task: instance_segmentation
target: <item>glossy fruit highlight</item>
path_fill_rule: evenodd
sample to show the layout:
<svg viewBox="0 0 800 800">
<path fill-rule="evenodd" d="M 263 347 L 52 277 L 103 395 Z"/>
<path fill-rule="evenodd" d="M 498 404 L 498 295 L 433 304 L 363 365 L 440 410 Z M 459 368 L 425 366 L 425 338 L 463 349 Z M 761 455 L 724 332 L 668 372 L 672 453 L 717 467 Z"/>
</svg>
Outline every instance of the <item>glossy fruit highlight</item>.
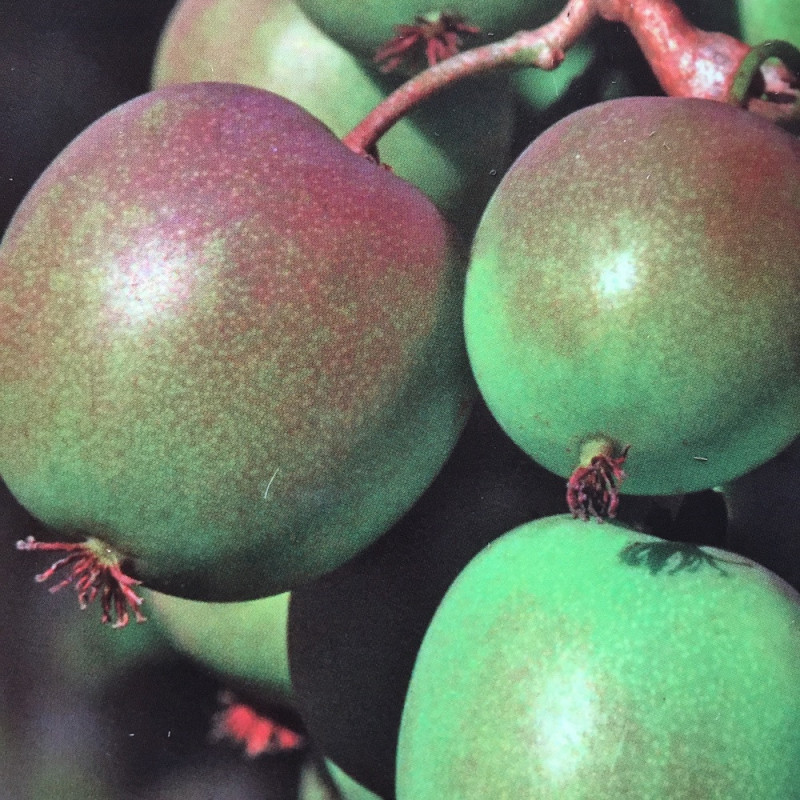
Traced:
<svg viewBox="0 0 800 800">
<path fill-rule="evenodd" d="M 483 800 L 488 797 L 533 798 L 540 800 L 617 800 L 622 797 L 679 799 L 690 798 L 782 800 L 800 794 L 800 734 L 793 722 L 800 710 L 800 595 L 773 574 L 748 559 L 717 549 L 664 541 L 612 524 L 590 527 L 565 515 L 542 519 L 516 529 L 492 543 L 465 568 L 444 597 L 427 632 L 414 668 L 402 721 L 398 751 L 397 800 Z"/>
<path fill-rule="evenodd" d="M 309 735 L 320 750 L 358 783 L 385 800 L 393 800 L 398 730 L 412 669 L 425 632 L 441 600 L 457 575 L 483 548 L 515 526 L 563 511 L 563 481 L 531 460 L 506 437 L 483 404 L 478 402 L 449 460 L 420 500 L 388 533 L 339 568 L 291 592 L 288 629 L 289 655 L 292 683 Z M 720 498 L 713 492 L 679 498 L 630 497 L 619 512 L 627 524 L 666 538 L 680 538 L 717 544 L 726 514 Z"/>
<path fill-rule="evenodd" d="M 501 182 L 478 227 L 467 278 L 465 324 L 468 351 L 479 388 L 496 417 L 516 443 L 547 468 L 564 476 L 604 452 L 612 485 L 622 477 L 614 471 L 629 445 L 622 490 L 636 494 L 668 494 L 704 490 L 744 473 L 784 448 L 800 429 L 800 142 L 759 117 L 719 103 L 690 99 L 639 97 L 615 100 L 585 108 L 554 124 L 521 155 Z"/>
<path fill-rule="evenodd" d="M 195 599 L 232 600 L 275 594 L 340 564 L 385 531 L 416 499 L 442 465 L 462 426 L 472 393 L 460 319 L 463 262 L 447 224 L 423 194 L 390 172 L 349 151 L 325 126 L 295 104 L 268 92 L 237 85 L 205 83 L 165 88 L 137 98 L 101 118 L 70 145 L 38 181 L 16 214 L 0 246 L 0 473 L 16 497 L 50 530 L 44 538 L 99 539 L 122 558 L 127 573 L 155 589 Z"/>
</svg>

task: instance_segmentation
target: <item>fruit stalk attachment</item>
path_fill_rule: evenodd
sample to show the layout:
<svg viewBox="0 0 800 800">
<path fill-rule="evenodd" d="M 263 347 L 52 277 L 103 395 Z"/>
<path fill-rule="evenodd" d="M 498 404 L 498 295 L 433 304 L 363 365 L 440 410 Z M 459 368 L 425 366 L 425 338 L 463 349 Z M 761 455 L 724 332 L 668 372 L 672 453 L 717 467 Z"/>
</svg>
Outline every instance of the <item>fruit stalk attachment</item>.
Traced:
<svg viewBox="0 0 800 800">
<path fill-rule="evenodd" d="M 459 80 L 503 68 L 536 67 L 550 71 L 559 66 L 567 50 L 586 34 L 597 20 L 622 23 L 631 31 L 664 91 L 669 95 L 730 102 L 735 93 L 734 82 L 752 47 L 726 34 L 703 31 L 690 24 L 672 0 L 569 0 L 563 10 L 550 22 L 534 30 L 518 32 L 504 40 L 457 53 L 427 68 L 394 91 L 343 138 L 343 143 L 356 153 L 367 155 L 375 152 L 377 141 L 400 119 L 422 102 Z M 741 105 L 778 123 L 784 117 L 793 117 L 799 93 L 797 67 L 791 58 L 784 69 L 761 62 L 758 66 L 764 80 L 749 80 L 745 96 L 735 100 Z M 766 87 L 768 103 L 760 95 L 759 83 Z"/>
<path fill-rule="evenodd" d="M 614 518 L 619 504 L 619 485 L 626 477 L 623 467 L 630 445 L 626 446 L 615 456 L 615 446 L 607 440 L 592 440 L 584 445 L 581 452 L 581 463 L 568 479 L 566 495 L 567 504 L 574 518 L 586 521 L 595 517 L 600 523 L 606 518 Z"/>
<path fill-rule="evenodd" d="M 45 582 L 64 569 L 68 573 L 60 582 L 49 587 L 49 592 L 54 593 L 69 585 L 74 584 L 80 607 L 84 609 L 99 596 L 102 612 L 101 621 L 104 625 L 112 622 L 112 628 L 124 628 L 130 620 L 129 608 L 133 613 L 138 624 L 147 621 L 140 609 L 143 600 L 133 589 L 142 583 L 122 572 L 122 557 L 105 543 L 95 538 L 90 538 L 83 542 L 44 542 L 36 540 L 32 535 L 16 542 L 16 548 L 22 551 L 56 551 L 68 553 L 34 578 L 38 582 Z"/>
<path fill-rule="evenodd" d="M 800 125 L 800 90 L 794 77 L 800 76 L 800 50 L 790 43 L 779 40 L 769 40 L 753 47 L 742 61 L 733 78 L 728 99 L 733 104 L 755 111 L 786 128 L 795 129 Z"/>
</svg>

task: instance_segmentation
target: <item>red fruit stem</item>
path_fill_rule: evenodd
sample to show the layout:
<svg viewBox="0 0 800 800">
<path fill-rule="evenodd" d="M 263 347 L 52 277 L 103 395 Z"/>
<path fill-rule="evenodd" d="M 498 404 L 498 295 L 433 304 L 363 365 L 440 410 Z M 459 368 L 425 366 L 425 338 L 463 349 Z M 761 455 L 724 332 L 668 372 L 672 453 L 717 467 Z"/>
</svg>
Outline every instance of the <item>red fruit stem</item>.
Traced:
<svg viewBox="0 0 800 800">
<path fill-rule="evenodd" d="M 599 14 L 606 20 L 624 23 L 632 33 L 660 84 L 667 95 L 727 101 L 733 81 L 739 67 L 752 48 L 727 34 L 702 31 L 689 23 L 672 0 L 639 0 L 624 2 L 620 0 L 596 0 L 595 5 Z"/>
<path fill-rule="evenodd" d="M 362 156 L 374 153 L 377 141 L 396 122 L 420 103 L 458 80 L 503 68 L 536 67 L 547 70 L 555 69 L 563 60 L 565 52 L 583 36 L 598 19 L 626 24 L 636 39 L 661 86 L 668 95 L 742 103 L 730 94 L 740 67 L 751 50 L 749 46 L 726 34 L 705 32 L 690 24 L 672 0 L 569 0 L 557 18 L 535 30 L 518 32 L 505 40 L 458 53 L 426 69 L 394 91 L 342 139 L 345 145 Z M 765 84 L 772 95 L 786 95 L 786 102 L 765 102 L 756 96 L 743 103 L 751 110 L 777 120 L 783 112 L 788 116 L 797 100 L 796 75 L 766 64 L 762 69 Z"/>
<path fill-rule="evenodd" d="M 569 0 L 568 4 L 554 20 L 534 31 L 517 33 L 505 40 L 463 51 L 426 69 L 399 87 L 385 99 L 350 132 L 343 139 L 344 144 L 357 153 L 366 154 L 373 152 L 378 139 L 396 122 L 417 105 L 458 80 L 503 68 L 534 66 L 549 70 L 553 69 L 563 61 L 564 53 L 589 27 L 596 16 L 592 0 Z"/>
<path fill-rule="evenodd" d="M 65 571 L 67 575 L 59 582 L 48 589 L 52 594 L 69 585 L 74 584 L 80 607 L 84 609 L 99 596 L 102 610 L 101 621 L 105 625 L 113 620 L 112 628 L 124 628 L 130 620 L 129 609 L 133 611 L 136 621 L 145 623 L 146 619 L 139 608 L 143 601 L 133 589 L 142 583 L 122 572 L 122 557 L 98 539 L 90 538 L 83 542 L 42 542 L 29 535 L 26 539 L 17 541 L 16 546 L 19 551 L 55 551 L 68 553 L 34 578 L 38 582 L 45 582 L 58 572 Z"/>
</svg>

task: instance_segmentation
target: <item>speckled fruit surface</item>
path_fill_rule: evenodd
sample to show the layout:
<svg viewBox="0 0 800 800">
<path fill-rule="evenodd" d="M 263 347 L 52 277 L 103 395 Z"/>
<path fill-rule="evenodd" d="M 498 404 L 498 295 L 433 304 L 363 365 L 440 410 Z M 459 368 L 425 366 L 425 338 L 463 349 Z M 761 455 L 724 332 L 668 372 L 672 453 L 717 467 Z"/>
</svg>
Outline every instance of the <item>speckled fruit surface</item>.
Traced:
<svg viewBox="0 0 800 800">
<path fill-rule="evenodd" d="M 294 101 L 325 123 L 338 137 L 347 134 L 399 83 L 396 79 L 375 73 L 317 28 L 291 0 L 182 0 L 175 8 L 162 35 L 154 61 L 152 83 L 156 87 L 174 83 L 210 80 L 244 83 L 275 92 Z M 488 199 L 508 165 L 514 116 L 514 101 L 506 73 L 456 84 L 394 125 L 378 142 L 380 160 L 400 176 L 424 191 L 448 219 L 470 236 Z"/>
<path fill-rule="evenodd" d="M 505 175 L 479 224 L 467 277 L 465 323 L 468 352 L 479 387 L 494 415 L 518 445 L 547 468 L 566 477 L 578 465 L 581 446 L 598 437 L 630 448 L 622 491 L 638 494 L 667 494 L 706 489 L 746 472 L 774 455 L 800 432 L 800 141 L 760 118 L 717 102 L 689 99 L 642 97 L 615 100 L 585 108 L 556 123 L 527 149 Z"/>
<path fill-rule="evenodd" d="M 440 468 L 460 431 L 472 394 L 460 316 L 463 263 L 449 229 L 428 199 L 408 183 L 345 148 L 328 129 L 296 105 L 268 92 L 230 84 L 201 83 L 151 92 L 114 110 L 90 127 L 46 171 L 18 210 L 0 246 L 0 474 L 23 505 L 50 527 L 52 538 L 98 537 L 125 556 L 128 571 L 152 588 L 196 599 L 229 600 L 276 594 L 344 561 L 383 532 L 412 504 Z"/>
<path fill-rule="evenodd" d="M 800 709 L 800 594 L 756 563 L 724 551 L 664 541 L 612 524 L 588 524 L 565 515 L 542 519 L 513 530 L 490 545 L 467 566 L 448 591 L 429 628 L 416 663 L 403 716 L 398 753 L 398 800 L 482 800 L 487 797 L 547 800 L 614 800 L 624 797 L 669 800 L 782 800 L 800 795 L 800 734 L 795 723 Z"/>
</svg>

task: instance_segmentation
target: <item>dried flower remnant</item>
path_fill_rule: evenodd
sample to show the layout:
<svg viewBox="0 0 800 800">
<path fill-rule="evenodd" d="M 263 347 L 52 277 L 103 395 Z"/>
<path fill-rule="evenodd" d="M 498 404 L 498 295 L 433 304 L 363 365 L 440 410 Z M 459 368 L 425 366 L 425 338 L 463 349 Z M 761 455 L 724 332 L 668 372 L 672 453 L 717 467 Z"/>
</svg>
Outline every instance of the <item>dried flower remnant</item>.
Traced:
<svg viewBox="0 0 800 800">
<path fill-rule="evenodd" d="M 617 457 L 609 452 L 599 452 L 590 457 L 588 465 L 584 462 L 573 472 L 568 481 L 566 497 L 568 506 L 574 517 L 585 521 L 592 517 L 600 521 L 606 518 L 614 518 L 619 504 L 619 484 L 625 479 L 626 475 L 622 468 L 630 446 L 628 444 Z"/>
<path fill-rule="evenodd" d="M 58 572 L 66 571 L 66 577 L 48 589 L 52 594 L 73 583 L 81 609 L 85 608 L 99 596 L 102 611 L 101 620 L 103 624 L 111 623 L 113 628 L 121 628 L 128 625 L 131 610 L 137 622 L 141 623 L 147 620 L 140 609 L 143 600 L 133 589 L 142 583 L 122 572 L 122 557 L 105 543 L 95 538 L 90 538 L 83 542 L 44 542 L 36 540 L 33 536 L 17 541 L 16 548 L 22 551 L 56 551 L 68 553 L 34 578 L 38 582 L 46 582 Z"/>
<path fill-rule="evenodd" d="M 458 53 L 461 48 L 463 35 L 477 35 L 481 29 L 467 23 L 460 15 L 438 13 L 428 16 L 417 16 L 411 25 L 396 25 L 394 28 L 396 35 L 375 52 L 374 61 L 381 65 L 381 72 L 391 72 L 401 65 L 421 61 L 422 55 L 428 66 L 432 66 L 449 57 Z"/>
</svg>

